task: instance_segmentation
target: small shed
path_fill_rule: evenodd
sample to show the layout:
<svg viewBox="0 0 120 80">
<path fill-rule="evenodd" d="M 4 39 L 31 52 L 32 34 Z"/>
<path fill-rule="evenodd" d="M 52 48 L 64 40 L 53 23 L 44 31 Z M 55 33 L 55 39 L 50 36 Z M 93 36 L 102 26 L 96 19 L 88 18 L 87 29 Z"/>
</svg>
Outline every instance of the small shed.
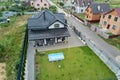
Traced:
<svg viewBox="0 0 120 80">
<path fill-rule="evenodd" d="M 48 54 L 48 58 L 50 62 L 53 61 L 63 60 L 64 59 L 64 55 L 61 51 L 60 53 L 56 53 Z"/>
</svg>

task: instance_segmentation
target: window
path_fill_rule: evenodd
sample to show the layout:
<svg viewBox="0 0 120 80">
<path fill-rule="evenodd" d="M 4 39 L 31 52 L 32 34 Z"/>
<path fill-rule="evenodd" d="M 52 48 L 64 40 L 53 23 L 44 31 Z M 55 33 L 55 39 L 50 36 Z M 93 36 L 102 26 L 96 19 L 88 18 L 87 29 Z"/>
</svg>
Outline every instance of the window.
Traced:
<svg viewBox="0 0 120 80">
<path fill-rule="evenodd" d="M 103 15 L 103 18 L 105 18 L 105 15 Z"/>
<path fill-rule="evenodd" d="M 112 16 L 110 15 L 108 17 L 110 20 Z"/>
<path fill-rule="evenodd" d="M 101 18 L 101 16 L 98 17 Z"/>
<path fill-rule="evenodd" d="M 33 3 L 32 4 L 33 6 Z"/>
<path fill-rule="evenodd" d="M 54 28 L 59 28 L 59 24 L 54 24 Z"/>
<path fill-rule="evenodd" d="M 117 21 L 118 19 L 118 17 L 116 17 L 115 16 L 114 21 Z"/>
<path fill-rule="evenodd" d="M 89 12 L 88 8 L 87 11 L 88 12 Z"/>
<path fill-rule="evenodd" d="M 106 23 L 108 22 L 104 21 L 104 25 L 108 24 Z"/>
<path fill-rule="evenodd" d="M 81 9 L 81 12 L 83 12 L 83 9 Z"/>
<path fill-rule="evenodd" d="M 87 4 L 90 5 L 90 2 Z"/>
<path fill-rule="evenodd" d="M 114 31 L 116 29 L 116 25 L 113 25 L 112 28 Z"/>
<path fill-rule="evenodd" d="M 47 6 L 47 4 L 44 4 L 44 6 Z"/>
<path fill-rule="evenodd" d="M 40 6 L 40 4 L 37 4 L 37 6 Z"/>
<path fill-rule="evenodd" d="M 88 19 L 88 16 L 87 17 Z"/>
</svg>

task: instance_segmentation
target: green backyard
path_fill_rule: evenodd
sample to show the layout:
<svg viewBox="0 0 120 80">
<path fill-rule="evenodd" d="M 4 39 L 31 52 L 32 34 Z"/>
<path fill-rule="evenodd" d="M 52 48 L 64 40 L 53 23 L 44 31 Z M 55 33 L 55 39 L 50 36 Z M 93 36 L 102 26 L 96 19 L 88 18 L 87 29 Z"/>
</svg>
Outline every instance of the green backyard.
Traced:
<svg viewBox="0 0 120 80">
<path fill-rule="evenodd" d="M 116 77 L 112 71 L 99 59 L 91 49 L 86 46 L 82 46 L 84 47 L 78 47 L 62 49 L 57 50 L 45 51 L 45 55 L 43 56 L 40 55 L 40 52 L 37 52 L 37 55 L 35 57 L 36 73 L 36 80 L 117 80 Z M 48 54 L 52 53 L 56 53 L 59 52 L 63 52 L 63 53 L 65 57 L 65 59 L 61 61 L 51 62 L 48 61 Z M 60 66 L 62 67 L 59 67 Z"/>
</svg>

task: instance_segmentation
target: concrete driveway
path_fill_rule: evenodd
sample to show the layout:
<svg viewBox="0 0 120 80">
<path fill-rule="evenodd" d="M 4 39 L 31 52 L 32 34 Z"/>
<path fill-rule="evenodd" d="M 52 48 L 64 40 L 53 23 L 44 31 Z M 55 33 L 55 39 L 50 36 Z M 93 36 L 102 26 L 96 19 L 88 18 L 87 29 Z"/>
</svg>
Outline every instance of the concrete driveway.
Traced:
<svg viewBox="0 0 120 80">
<path fill-rule="evenodd" d="M 82 42 L 74 32 L 69 26 L 68 29 L 71 36 L 70 38 L 69 36 L 69 41 L 66 43 L 60 43 L 53 45 L 49 45 L 45 46 L 37 47 L 38 51 L 41 51 L 52 50 L 66 48 L 75 47 L 80 46 L 84 46 L 84 44 Z"/>
</svg>

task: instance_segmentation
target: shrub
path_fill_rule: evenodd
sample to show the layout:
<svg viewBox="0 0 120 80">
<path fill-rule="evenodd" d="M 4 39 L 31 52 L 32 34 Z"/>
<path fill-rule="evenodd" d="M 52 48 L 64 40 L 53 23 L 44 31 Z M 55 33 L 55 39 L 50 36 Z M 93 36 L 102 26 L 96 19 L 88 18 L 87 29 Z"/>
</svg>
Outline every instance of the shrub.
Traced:
<svg viewBox="0 0 120 80">
<path fill-rule="evenodd" d="M 54 13 L 58 12 L 57 11 L 57 10 L 56 6 L 50 6 L 49 10 Z"/>
<path fill-rule="evenodd" d="M 60 7 L 61 6 L 64 6 L 64 3 L 63 2 L 59 2 Z"/>
</svg>

